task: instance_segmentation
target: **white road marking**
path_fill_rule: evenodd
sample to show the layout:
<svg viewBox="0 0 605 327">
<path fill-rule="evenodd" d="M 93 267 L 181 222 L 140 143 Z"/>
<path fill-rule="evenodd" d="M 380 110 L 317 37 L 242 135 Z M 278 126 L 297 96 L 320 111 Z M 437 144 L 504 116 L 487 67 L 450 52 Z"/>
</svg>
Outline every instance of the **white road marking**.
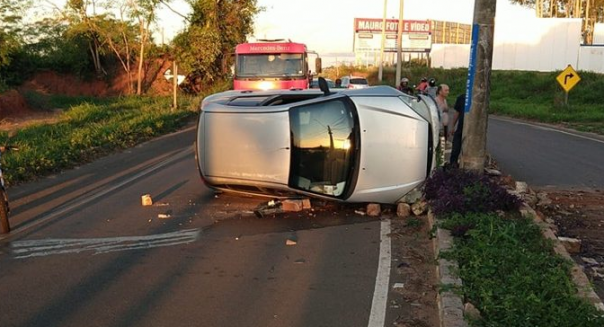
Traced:
<svg viewBox="0 0 605 327">
<path fill-rule="evenodd" d="M 191 148 L 187 148 L 160 162 L 140 172 L 121 182 L 84 198 L 72 204 L 66 206 L 55 211 L 51 212 L 47 215 L 13 230 L 10 234 L 0 235 L 0 240 L 18 234 L 41 224 L 62 214 L 64 214 L 114 191 L 140 178 L 191 154 L 192 150 Z"/>
<path fill-rule="evenodd" d="M 378 267 L 373 298 L 368 327 L 384 327 L 385 321 L 387 300 L 388 296 L 390 272 L 391 268 L 391 240 L 389 236 L 391 231 L 390 220 L 386 219 L 381 221 L 381 228 L 380 245 Z"/>
<path fill-rule="evenodd" d="M 200 233 L 200 229 L 190 229 L 175 232 L 152 235 L 103 238 L 77 239 L 48 239 L 16 241 L 11 243 L 12 252 L 15 254 L 15 258 L 20 259 L 31 257 L 36 257 L 60 254 L 77 253 L 88 251 L 92 251 L 96 254 L 106 253 L 120 251 L 161 247 L 190 243 L 197 240 Z"/>
</svg>

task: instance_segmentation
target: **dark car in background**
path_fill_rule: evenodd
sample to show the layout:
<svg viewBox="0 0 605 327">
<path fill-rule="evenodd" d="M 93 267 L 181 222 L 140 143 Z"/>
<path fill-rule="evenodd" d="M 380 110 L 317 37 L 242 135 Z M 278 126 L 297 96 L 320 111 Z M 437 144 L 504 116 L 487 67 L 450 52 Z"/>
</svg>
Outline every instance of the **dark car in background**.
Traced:
<svg viewBox="0 0 605 327">
<path fill-rule="evenodd" d="M 318 89 L 319 87 L 318 78 L 313 78 L 309 86 L 309 88 L 313 88 Z M 335 82 L 330 79 L 326 78 L 325 79 L 327 83 L 330 88 L 335 88 Z"/>
</svg>

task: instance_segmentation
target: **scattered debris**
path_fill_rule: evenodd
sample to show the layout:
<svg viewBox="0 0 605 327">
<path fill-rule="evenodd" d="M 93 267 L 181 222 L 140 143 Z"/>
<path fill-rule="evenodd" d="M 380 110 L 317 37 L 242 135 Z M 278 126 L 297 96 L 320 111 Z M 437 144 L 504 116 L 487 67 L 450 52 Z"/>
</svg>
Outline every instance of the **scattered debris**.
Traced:
<svg viewBox="0 0 605 327">
<path fill-rule="evenodd" d="M 161 219 L 166 219 L 171 218 L 171 215 L 170 214 L 166 214 L 160 213 L 159 215 L 158 213 L 158 218 Z"/>
<path fill-rule="evenodd" d="M 286 241 L 286 245 L 288 246 L 292 246 L 297 244 L 297 242 L 296 241 L 291 239 L 287 239 Z"/>
<path fill-rule="evenodd" d="M 425 201 L 421 201 L 414 203 L 411 207 L 412 212 L 417 216 L 423 215 L 427 210 L 428 205 L 427 204 Z"/>
<path fill-rule="evenodd" d="M 158 203 L 154 203 L 153 206 L 168 206 L 171 204 L 167 203 L 159 202 Z"/>
<path fill-rule="evenodd" d="M 366 211 L 367 215 L 372 217 L 376 217 L 380 216 L 381 211 L 381 207 L 380 204 L 376 203 L 369 203 L 367 206 Z"/>
<path fill-rule="evenodd" d="M 470 318 L 475 321 L 481 319 L 481 314 L 480 312 L 472 303 L 468 302 L 464 304 L 464 315 Z"/>
<path fill-rule="evenodd" d="M 571 254 L 575 254 L 580 252 L 581 250 L 581 240 L 573 238 L 565 237 L 558 237 L 558 239 L 563 245 L 567 251 Z"/>
<path fill-rule="evenodd" d="M 293 262 L 297 264 L 302 264 L 306 262 L 306 260 L 301 258 L 296 260 Z"/>
<path fill-rule="evenodd" d="M 153 205 L 153 202 L 150 194 L 144 194 L 141 196 L 142 206 L 149 206 Z"/>
<path fill-rule="evenodd" d="M 599 262 L 592 258 L 582 257 L 581 256 L 581 260 L 587 265 L 592 266 L 599 266 Z"/>
<path fill-rule="evenodd" d="M 409 204 L 407 203 L 398 203 L 397 208 L 397 215 L 398 217 L 402 217 L 404 218 L 410 216 L 411 212 L 411 208 Z"/>
<path fill-rule="evenodd" d="M 302 200 L 294 199 L 287 199 L 282 202 L 281 205 L 282 210 L 286 212 L 298 212 L 303 210 L 303 202 Z"/>
<path fill-rule="evenodd" d="M 360 210 L 355 210 L 354 212 L 359 215 L 364 216 L 366 215 L 366 213 Z"/>
<path fill-rule="evenodd" d="M 486 168 L 484 169 L 485 173 L 486 173 L 491 176 L 501 176 L 502 174 L 499 170 Z"/>
<path fill-rule="evenodd" d="M 399 290 L 404 288 L 404 283 L 394 283 L 392 288 L 395 290 Z"/>
</svg>

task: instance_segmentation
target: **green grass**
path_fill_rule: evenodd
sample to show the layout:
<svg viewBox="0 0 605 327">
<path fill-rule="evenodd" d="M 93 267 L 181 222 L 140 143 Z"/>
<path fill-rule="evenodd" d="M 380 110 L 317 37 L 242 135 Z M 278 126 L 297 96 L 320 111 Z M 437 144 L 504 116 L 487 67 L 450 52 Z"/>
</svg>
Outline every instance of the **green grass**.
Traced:
<svg viewBox="0 0 605 327">
<path fill-rule="evenodd" d="M 463 296 L 481 311 L 483 320 L 472 322 L 474 326 L 518 326 L 546 327 L 555 326 L 602 326 L 603 318 L 602 313 L 586 301 L 577 297 L 575 287 L 569 277 L 572 263 L 553 253 L 552 243 L 543 238 L 539 228 L 529 219 L 518 217 L 502 217 L 496 214 L 456 214 L 441 222 L 442 227 L 449 229 L 456 235 L 454 249 L 441 255 L 446 258 L 457 261 L 459 265 L 458 273 L 463 281 L 462 292 Z"/>
<path fill-rule="evenodd" d="M 181 98 L 180 110 L 171 110 L 172 98 L 130 97 L 121 97 L 110 99 L 104 99 L 98 103 L 85 102 L 67 109 L 59 118 L 59 122 L 52 124 L 38 124 L 21 129 L 8 141 L 7 132 L 0 134 L 0 143 L 8 143 L 19 146 L 19 151 L 10 153 L 3 157 L 5 177 L 10 184 L 33 180 L 39 177 L 84 163 L 120 149 L 128 148 L 154 137 L 177 130 L 197 115 L 197 110 L 191 110 L 190 102 L 200 102 L 193 98 Z"/>
<path fill-rule="evenodd" d="M 0 133 L 0 144 L 9 144 L 19 146 L 19 151 L 11 152 L 3 156 L 3 170 L 7 184 L 12 185 L 32 180 L 91 161 L 120 149 L 128 148 L 152 138 L 178 130 L 197 116 L 199 111 L 199 106 L 205 94 L 212 94 L 228 89 L 231 83 L 226 81 L 218 83 L 201 95 L 195 97 L 178 95 L 178 110 L 172 110 L 172 97 L 139 97 L 135 96 L 99 98 L 91 97 L 69 97 L 57 95 L 51 96 L 30 92 L 26 98 L 29 105 L 39 110 L 62 109 L 57 122 L 52 124 L 39 123 L 18 130 L 15 135 L 10 135 L 6 132 Z"/>
<path fill-rule="evenodd" d="M 568 93 L 567 105 L 565 101 L 565 94 L 556 79 L 560 72 L 502 71 L 497 70 L 491 73 L 490 102 L 489 113 L 540 122 L 560 125 L 582 131 L 587 131 L 603 135 L 604 109 L 604 81 L 603 74 L 582 71 L 578 72 L 582 80 Z M 452 69 L 429 68 L 423 67 L 402 68 L 402 77 L 408 77 L 413 84 L 417 84 L 422 77 L 436 78 L 438 84 L 443 83 L 450 85 L 450 106 L 458 95 L 464 93 L 468 70 L 464 68 Z M 387 66 L 383 71 L 383 81 L 379 84 L 377 70 L 366 72 L 369 82 L 374 85 L 378 84 L 395 85 L 395 69 Z"/>
</svg>

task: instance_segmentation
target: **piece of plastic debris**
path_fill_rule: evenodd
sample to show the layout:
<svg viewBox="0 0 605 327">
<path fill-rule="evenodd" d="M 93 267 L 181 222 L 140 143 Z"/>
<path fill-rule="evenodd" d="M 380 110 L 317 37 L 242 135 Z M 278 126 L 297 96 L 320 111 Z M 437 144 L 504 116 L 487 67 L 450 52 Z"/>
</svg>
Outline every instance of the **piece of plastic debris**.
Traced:
<svg viewBox="0 0 605 327">
<path fill-rule="evenodd" d="M 165 203 L 159 202 L 157 203 L 152 204 L 155 206 L 169 206 L 169 203 Z"/>
<path fill-rule="evenodd" d="M 365 216 L 367 214 L 364 212 L 359 210 L 355 210 L 355 213 L 359 215 Z"/>
<path fill-rule="evenodd" d="M 306 262 L 306 260 L 301 258 L 302 259 L 298 259 L 293 262 L 297 264 L 302 264 Z"/>
<path fill-rule="evenodd" d="M 158 214 L 158 218 L 162 219 L 166 219 L 171 218 L 171 215 L 169 214 Z"/>
<path fill-rule="evenodd" d="M 404 283 L 396 283 L 393 285 L 393 289 L 403 289 L 404 287 Z"/>
<path fill-rule="evenodd" d="M 141 196 L 142 206 L 149 206 L 153 205 L 153 202 L 150 194 L 144 194 Z"/>
<path fill-rule="evenodd" d="M 286 245 L 290 246 L 298 244 L 297 243 L 297 242 L 293 240 L 289 239 L 286 240 Z"/>
</svg>

